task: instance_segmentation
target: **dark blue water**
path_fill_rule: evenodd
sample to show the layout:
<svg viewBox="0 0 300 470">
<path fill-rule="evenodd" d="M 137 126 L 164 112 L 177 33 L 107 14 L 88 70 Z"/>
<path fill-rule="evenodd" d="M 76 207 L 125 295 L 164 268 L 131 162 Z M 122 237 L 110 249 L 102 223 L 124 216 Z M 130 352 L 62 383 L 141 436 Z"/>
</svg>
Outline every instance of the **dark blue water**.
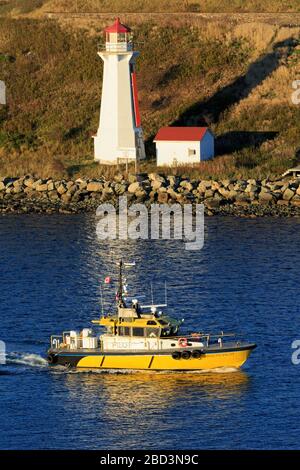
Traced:
<svg viewBox="0 0 300 470">
<path fill-rule="evenodd" d="M 4 216 L 0 218 L 0 277 L 1 337 L 7 345 L 7 364 L 0 366 L 0 448 L 5 449 L 75 449 L 114 449 L 265 448 L 296 449 L 299 445 L 300 409 L 300 367 L 291 363 L 291 341 L 300 338 L 299 300 L 300 256 L 300 220 L 207 218 L 205 247 L 200 252 L 188 252 L 181 241 L 98 242 L 96 237 L 94 217 L 89 215 L 27 216 Z M 48 368 L 43 358 L 51 334 L 87 326 L 90 319 L 100 315 L 100 284 L 105 276 L 116 273 L 116 262 L 121 256 L 126 260 L 136 260 L 138 280 L 132 271 L 128 272 L 128 283 L 149 293 L 149 284 L 153 281 L 156 300 L 164 301 L 163 281 L 180 287 L 169 289 L 169 312 L 180 318 L 185 317 L 185 330 L 232 330 L 244 333 L 248 339 L 257 342 L 258 346 L 242 370 L 219 373 L 102 373 L 74 372 Z M 105 294 L 106 305 L 110 297 L 108 287 Z"/>
</svg>

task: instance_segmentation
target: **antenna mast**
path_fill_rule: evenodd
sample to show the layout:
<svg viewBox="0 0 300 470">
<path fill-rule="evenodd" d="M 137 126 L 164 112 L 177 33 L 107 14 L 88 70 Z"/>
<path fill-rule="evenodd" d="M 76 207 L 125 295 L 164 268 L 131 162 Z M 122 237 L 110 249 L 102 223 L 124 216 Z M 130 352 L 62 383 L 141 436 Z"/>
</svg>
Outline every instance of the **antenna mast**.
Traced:
<svg viewBox="0 0 300 470">
<path fill-rule="evenodd" d="M 122 258 L 119 263 L 119 285 L 118 289 L 117 294 L 118 307 L 125 307 L 125 303 L 123 297 L 123 276 L 122 272 L 123 264 Z"/>
<path fill-rule="evenodd" d="M 101 308 L 102 316 L 104 315 L 104 311 L 103 298 L 103 294 L 102 287 L 100 284 L 100 288 L 101 304 Z"/>
<path fill-rule="evenodd" d="M 165 303 L 167 307 L 167 281 L 165 281 Z"/>
</svg>

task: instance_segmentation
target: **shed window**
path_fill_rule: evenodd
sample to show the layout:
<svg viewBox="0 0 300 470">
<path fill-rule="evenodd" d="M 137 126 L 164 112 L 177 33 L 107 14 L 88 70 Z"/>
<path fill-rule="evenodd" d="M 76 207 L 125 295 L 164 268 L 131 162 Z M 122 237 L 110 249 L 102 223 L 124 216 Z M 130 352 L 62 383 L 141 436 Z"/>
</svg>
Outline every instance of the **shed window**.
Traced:
<svg viewBox="0 0 300 470">
<path fill-rule="evenodd" d="M 192 156 L 196 155 L 196 150 L 194 149 L 188 149 L 188 156 Z"/>
</svg>

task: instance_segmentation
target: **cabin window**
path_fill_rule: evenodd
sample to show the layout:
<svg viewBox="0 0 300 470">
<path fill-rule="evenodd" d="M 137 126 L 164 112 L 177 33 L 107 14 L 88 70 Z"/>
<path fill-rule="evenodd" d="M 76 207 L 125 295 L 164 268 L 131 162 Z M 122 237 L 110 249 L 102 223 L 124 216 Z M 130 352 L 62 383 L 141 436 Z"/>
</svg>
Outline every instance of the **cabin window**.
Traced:
<svg viewBox="0 0 300 470">
<path fill-rule="evenodd" d="M 130 334 L 130 328 L 128 327 L 119 327 L 118 330 L 118 334 L 121 336 L 129 336 Z"/>
<path fill-rule="evenodd" d="M 139 328 L 136 327 L 132 328 L 132 335 L 135 336 L 144 336 L 144 330 L 143 328 Z"/>
<path fill-rule="evenodd" d="M 168 325 L 168 322 L 162 319 L 161 319 L 159 320 L 158 320 L 161 326 L 162 325 Z"/>
<path fill-rule="evenodd" d="M 161 336 L 169 336 L 171 332 L 170 329 L 171 328 L 163 328 L 162 331 Z"/>
<path fill-rule="evenodd" d="M 147 320 L 147 325 L 156 325 L 157 323 L 157 322 L 153 320 L 149 320 L 148 322 Z"/>
<path fill-rule="evenodd" d="M 146 336 L 149 337 L 159 337 L 160 335 L 160 329 L 158 328 L 147 328 L 146 331 Z"/>
</svg>

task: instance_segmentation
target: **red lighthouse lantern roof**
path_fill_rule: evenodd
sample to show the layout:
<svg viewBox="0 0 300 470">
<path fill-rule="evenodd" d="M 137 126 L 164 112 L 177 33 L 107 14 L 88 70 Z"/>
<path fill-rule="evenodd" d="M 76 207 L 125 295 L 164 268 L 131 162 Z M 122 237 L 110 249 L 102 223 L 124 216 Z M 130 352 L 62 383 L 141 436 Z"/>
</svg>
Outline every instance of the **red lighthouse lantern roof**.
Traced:
<svg viewBox="0 0 300 470">
<path fill-rule="evenodd" d="M 116 18 L 116 19 L 113 25 L 109 26 L 104 30 L 106 34 L 107 33 L 127 33 L 131 32 L 131 29 L 125 25 L 121 23 L 119 18 Z"/>
</svg>

